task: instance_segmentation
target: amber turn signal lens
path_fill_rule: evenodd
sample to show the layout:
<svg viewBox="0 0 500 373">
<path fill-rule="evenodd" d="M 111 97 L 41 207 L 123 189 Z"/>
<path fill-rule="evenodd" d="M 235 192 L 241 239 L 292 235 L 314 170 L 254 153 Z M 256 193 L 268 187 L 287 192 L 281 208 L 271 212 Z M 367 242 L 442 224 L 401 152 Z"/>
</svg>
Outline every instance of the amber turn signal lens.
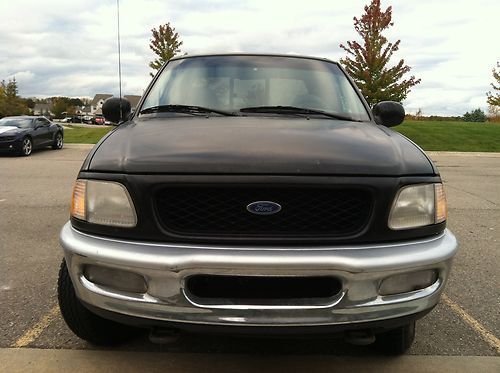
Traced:
<svg viewBox="0 0 500 373">
<path fill-rule="evenodd" d="M 71 206 L 71 210 L 70 213 L 72 217 L 83 220 L 86 220 L 86 205 L 85 207 L 86 199 L 86 184 L 87 184 L 85 180 L 76 180 L 73 190 Z"/>
<path fill-rule="evenodd" d="M 444 222 L 447 218 L 447 206 L 445 194 L 443 185 L 441 184 L 435 184 L 435 223 L 439 223 Z"/>
</svg>

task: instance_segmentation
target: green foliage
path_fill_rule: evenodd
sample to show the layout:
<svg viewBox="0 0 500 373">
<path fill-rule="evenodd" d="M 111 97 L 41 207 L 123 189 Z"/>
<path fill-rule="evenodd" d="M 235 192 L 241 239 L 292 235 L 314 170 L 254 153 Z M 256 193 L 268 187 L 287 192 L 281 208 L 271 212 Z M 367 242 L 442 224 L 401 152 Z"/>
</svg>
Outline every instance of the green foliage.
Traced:
<svg viewBox="0 0 500 373">
<path fill-rule="evenodd" d="M 67 111 L 67 106 L 68 106 L 66 98 L 60 97 L 54 97 L 52 100 L 52 114 L 53 112 L 55 118 L 59 118 L 64 117 L 62 113 Z"/>
<path fill-rule="evenodd" d="M 500 107 L 500 93 L 498 93 L 499 90 L 500 92 L 500 64 L 498 61 L 497 64 L 497 68 L 499 68 L 498 72 L 495 68 L 492 69 L 492 73 L 495 80 L 496 80 L 496 84 L 494 83 L 490 83 L 493 88 L 493 94 L 491 91 L 487 93 L 487 103 L 491 106 L 496 107 Z M 498 92 L 496 94 L 495 91 L 497 91 Z"/>
<path fill-rule="evenodd" d="M 152 34 L 149 47 L 158 57 L 151 61 L 149 65 L 154 71 L 155 74 L 163 65 L 166 62 L 180 53 L 180 48 L 183 43 L 180 39 L 180 37 L 173 27 L 172 28 L 168 22 L 164 25 L 160 25 L 158 29 L 154 28 L 151 30 Z M 150 73 L 151 77 L 153 77 L 154 73 Z"/>
<path fill-rule="evenodd" d="M 347 56 L 339 61 L 359 87 L 368 103 L 372 106 L 378 102 L 388 100 L 400 102 L 405 99 L 413 86 L 420 83 L 421 79 L 416 79 L 414 75 L 407 79 L 402 77 L 412 69 L 402 59 L 394 66 L 388 67 L 390 57 L 399 49 L 400 39 L 394 43 L 390 42 L 381 33 L 392 26 L 392 9 L 390 5 L 385 11 L 381 10 L 380 0 L 372 0 L 370 4 L 364 7 L 365 12 L 360 19 L 354 17 L 354 28 L 361 38 L 363 42 L 353 41 L 348 41 L 346 46 L 342 44 L 339 46 L 347 52 Z"/>
<path fill-rule="evenodd" d="M 26 104 L 25 100 L 18 96 L 18 91 L 17 82 L 15 78 L 6 82 L 3 80 L 0 84 L 0 118 L 7 116 L 11 116 L 27 114 L 29 113 L 29 109 Z"/>
<path fill-rule="evenodd" d="M 55 118 L 61 118 L 65 116 L 63 113 L 68 113 L 66 114 L 73 115 L 76 111 L 76 107 L 84 106 L 84 102 L 80 98 L 60 97 L 52 97 L 46 101 L 52 103 L 51 110 Z"/>
<path fill-rule="evenodd" d="M 462 116 L 463 121 L 468 122 L 485 122 L 487 118 L 485 113 L 479 108 L 474 110 L 471 113 L 467 112 Z"/>
</svg>

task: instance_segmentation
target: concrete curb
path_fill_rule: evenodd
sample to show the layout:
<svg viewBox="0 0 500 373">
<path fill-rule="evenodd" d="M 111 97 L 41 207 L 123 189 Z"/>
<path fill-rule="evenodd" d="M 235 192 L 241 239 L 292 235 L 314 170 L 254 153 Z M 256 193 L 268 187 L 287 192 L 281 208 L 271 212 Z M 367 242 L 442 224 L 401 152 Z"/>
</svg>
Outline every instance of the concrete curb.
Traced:
<svg viewBox="0 0 500 373">
<path fill-rule="evenodd" d="M 380 372 L 391 373 L 402 372 L 409 373 L 424 372 L 428 373 L 457 372 L 467 372 L 496 373 L 500 371 L 500 358 L 491 356 L 414 356 L 408 355 L 397 357 L 338 357 L 322 355 L 309 355 L 305 356 L 289 355 L 274 356 L 254 355 L 174 353 L 80 350 L 49 350 L 25 348 L 0 348 L 0 360 L 2 364 L 0 370 L 11 373 L 32 371 L 41 372 L 66 372 L 70 371 L 93 372 L 154 372 L 158 371 L 185 372 L 263 372 L 267 371 L 280 372 L 299 372 L 303 371 L 324 372 Z"/>
<path fill-rule="evenodd" d="M 65 148 L 72 149 L 91 149 L 93 148 L 95 144 L 91 144 L 73 143 L 65 143 L 64 146 Z"/>
<path fill-rule="evenodd" d="M 500 157 L 500 152 L 467 152 L 447 151 L 426 151 L 427 154 L 431 156 L 435 155 L 440 156 L 447 156 L 445 155 L 452 156 L 454 155 L 459 156 L 482 157 Z"/>
</svg>

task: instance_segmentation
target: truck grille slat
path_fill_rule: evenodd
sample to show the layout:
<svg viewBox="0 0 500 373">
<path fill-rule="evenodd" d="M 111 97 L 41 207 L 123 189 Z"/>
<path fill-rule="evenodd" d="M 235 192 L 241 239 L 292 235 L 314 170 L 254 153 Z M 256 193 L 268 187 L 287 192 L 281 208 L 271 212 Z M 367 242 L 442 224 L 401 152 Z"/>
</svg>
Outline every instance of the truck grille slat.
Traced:
<svg viewBox="0 0 500 373">
<path fill-rule="evenodd" d="M 371 213 L 372 203 L 372 196 L 367 190 L 351 188 L 279 187 L 262 186 L 228 187 L 182 186 L 184 187 L 168 187 L 161 190 L 156 197 L 156 209 L 162 226 L 168 231 L 178 235 L 197 236 L 215 235 L 222 236 L 255 237 L 269 236 L 298 237 L 322 235 L 333 237 L 339 237 L 352 235 L 362 230 L 366 224 Z M 247 205 L 257 201 L 270 201 L 280 204 L 282 208 L 278 213 L 270 215 L 256 215 L 247 211 Z"/>
</svg>

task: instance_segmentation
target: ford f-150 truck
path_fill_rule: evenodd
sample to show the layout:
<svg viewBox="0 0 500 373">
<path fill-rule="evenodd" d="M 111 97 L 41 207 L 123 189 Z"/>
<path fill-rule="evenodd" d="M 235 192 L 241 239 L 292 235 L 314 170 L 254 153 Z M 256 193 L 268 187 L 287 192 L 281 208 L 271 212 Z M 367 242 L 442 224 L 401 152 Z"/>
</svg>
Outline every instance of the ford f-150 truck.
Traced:
<svg viewBox="0 0 500 373">
<path fill-rule="evenodd" d="M 413 344 L 416 322 L 437 304 L 448 277 L 457 246 L 455 237 L 446 227 L 447 210 L 442 180 L 431 160 L 415 143 L 389 128 L 404 121 L 404 108 L 398 103 L 386 101 L 369 107 L 354 83 L 339 64 L 323 58 L 282 55 L 228 54 L 178 57 L 168 61 L 153 79 L 133 114 L 126 99 L 110 98 L 102 108 L 107 120 L 120 124 L 94 146 L 81 167 L 73 192 L 70 221 L 61 230 L 60 241 L 65 253 L 57 286 L 61 313 L 72 332 L 95 345 L 120 342 L 140 328 L 150 328 L 152 339 L 175 334 L 176 330 L 203 332 L 283 335 L 340 334 L 350 342 L 362 344 L 374 343 L 387 353 L 403 353 Z"/>
</svg>

